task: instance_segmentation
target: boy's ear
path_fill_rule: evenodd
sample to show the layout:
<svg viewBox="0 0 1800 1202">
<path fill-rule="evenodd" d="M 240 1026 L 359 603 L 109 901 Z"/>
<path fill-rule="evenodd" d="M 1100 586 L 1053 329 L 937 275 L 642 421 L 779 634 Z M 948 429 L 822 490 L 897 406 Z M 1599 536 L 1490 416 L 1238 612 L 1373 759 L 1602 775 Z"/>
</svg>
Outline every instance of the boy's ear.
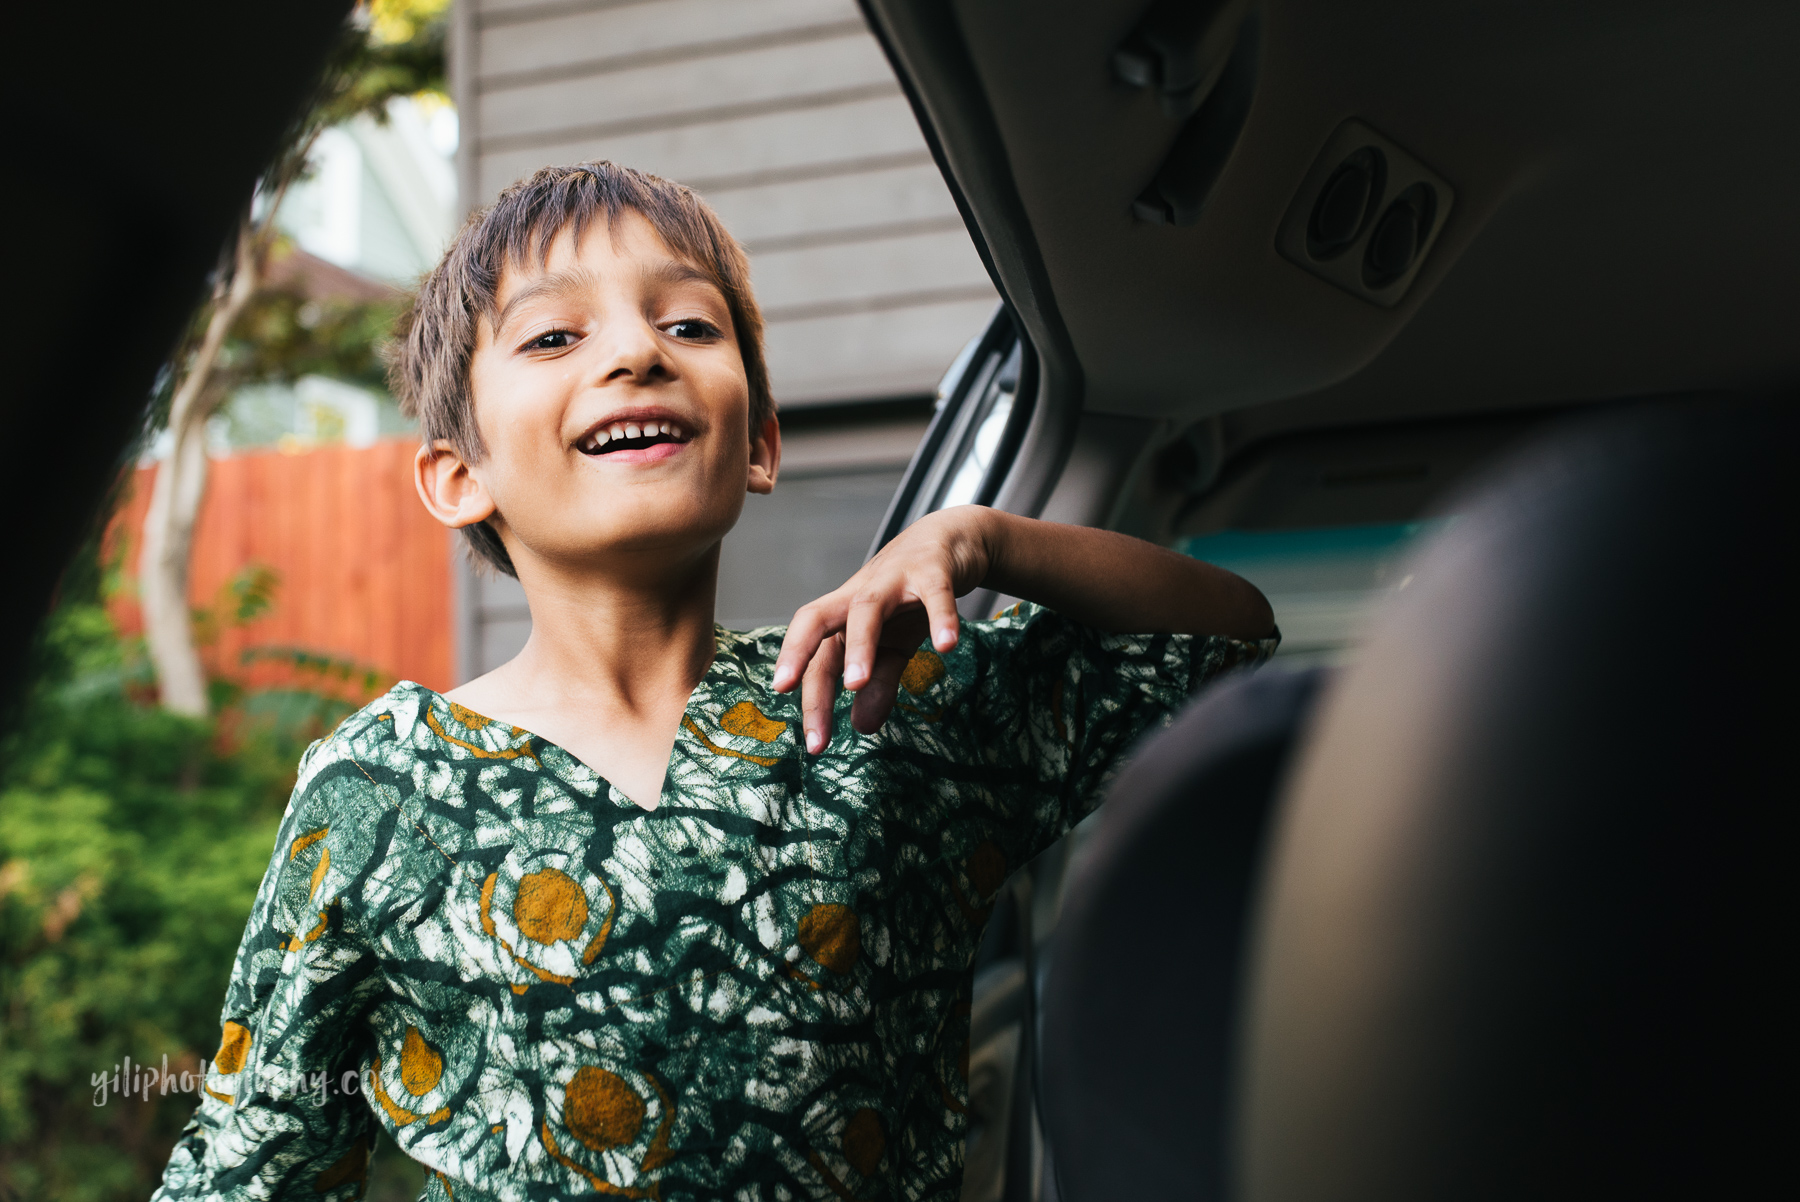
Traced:
<svg viewBox="0 0 1800 1202">
<path fill-rule="evenodd" d="M 459 528 L 485 520 L 496 512 L 496 506 L 486 487 L 473 473 L 470 467 L 449 440 L 439 439 L 421 446 L 415 455 L 414 474 L 416 488 L 425 507 L 435 519 L 448 527 Z"/>
<path fill-rule="evenodd" d="M 781 456 L 781 440 L 778 420 L 772 416 L 764 422 L 761 432 L 751 442 L 747 492 L 765 495 L 773 491 L 778 474 Z"/>
</svg>

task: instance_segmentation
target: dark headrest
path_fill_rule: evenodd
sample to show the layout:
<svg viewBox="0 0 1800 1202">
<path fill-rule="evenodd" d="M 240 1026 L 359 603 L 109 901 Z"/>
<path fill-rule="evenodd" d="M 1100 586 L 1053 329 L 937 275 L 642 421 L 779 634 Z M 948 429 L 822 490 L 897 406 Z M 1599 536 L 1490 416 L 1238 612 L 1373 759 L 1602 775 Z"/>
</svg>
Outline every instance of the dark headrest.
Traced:
<svg viewBox="0 0 1800 1202">
<path fill-rule="evenodd" d="M 1711 401 L 1592 421 L 1528 455 L 1476 499 L 1423 559 L 1351 669 L 1325 700 L 1281 812 L 1256 932 L 1240 1086 L 1237 1194 L 1248 1202 L 1410 1202 L 1423 1199 L 1745 1197 L 1790 1178 L 1794 1009 L 1786 981 L 1794 951 L 1795 596 L 1797 423 L 1790 404 Z"/>
<path fill-rule="evenodd" d="M 1220 1197 L 1227 1099 L 1226 1066 L 1234 1026 L 1246 913 L 1277 781 L 1321 676 L 1315 672 L 1242 675 L 1220 682 L 1140 751 L 1116 781 L 1097 830 L 1071 875 L 1050 960 L 1043 1015 L 1043 1103 L 1046 1127 L 1063 1201 Z"/>
</svg>

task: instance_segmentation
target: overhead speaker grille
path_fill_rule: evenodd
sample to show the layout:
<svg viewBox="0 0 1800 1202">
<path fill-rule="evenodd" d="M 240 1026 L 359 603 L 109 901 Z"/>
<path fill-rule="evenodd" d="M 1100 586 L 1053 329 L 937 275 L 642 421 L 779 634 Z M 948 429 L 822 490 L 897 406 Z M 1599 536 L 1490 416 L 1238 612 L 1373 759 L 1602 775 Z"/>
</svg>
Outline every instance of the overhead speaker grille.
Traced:
<svg viewBox="0 0 1800 1202">
<path fill-rule="evenodd" d="M 1375 304 L 1392 308 L 1406 295 L 1450 214 L 1455 194 L 1446 182 L 1411 154 L 1358 120 L 1351 120 L 1338 127 L 1314 161 L 1279 228 L 1276 248 L 1285 258 L 1322 279 Z"/>
</svg>

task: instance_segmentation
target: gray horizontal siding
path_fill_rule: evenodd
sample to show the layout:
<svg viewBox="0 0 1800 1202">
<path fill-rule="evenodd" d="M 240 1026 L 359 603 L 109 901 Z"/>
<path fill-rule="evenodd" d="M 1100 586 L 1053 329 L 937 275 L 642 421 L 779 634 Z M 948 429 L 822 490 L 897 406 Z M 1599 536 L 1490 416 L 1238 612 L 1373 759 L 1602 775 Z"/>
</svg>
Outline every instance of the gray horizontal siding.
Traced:
<svg viewBox="0 0 1800 1202">
<path fill-rule="evenodd" d="M 966 233 L 960 229 L 815 246 L 758 254 L 752 261 L 752 278 L 757 297 L 772 321 L 784 311 L 805 311 L 817 305 L 828 309 L 887 307 L 868 303 L 883 297 L 931 293 L 946 289 L 957 291 L 988 284 L 981 261 L 969 251 Z"/>
<path fill-rule="evenodd" d="M 481 93 L 478 119 L 484 145 L 564 140 L 568 130 L 585 131 L 575 136 L 599 136 L 726 119 L 738 112 L 764 112 L 816 105 L 821 98 L 857 94 L 886 95 L 894 89 L 892 75 L 884 56 L 863 32 L 824 41 L 779 45 L 615 70 Z"/>
<path fill-rule="evenodd" d="M 614 65 L 674 60 L 688 55 L 717 53 L 735 43 L 748 47 L 772 41 L 799 40 L 835 33 L 859 33 L 866 28 L 854 4 L 839 0 L 660 0 L 534 20 L 519 20 L 533 12 L 482 14 L 483 44 L 478 78 L 484 90 L 519 79 L 608 69 Z"/>
<path fill-rule="evenodd" d="M 903 463 L 887 469 L 784 479 L 772 495 L 748 497 L 741 519 L 723 545 L 719 567 L 718 623 L 731 630 L 789 623 L 798 607 L 843 584 L 860 566 L 902 475 Z"/>
<path fill-rule="evenodd" d="M 965 341 L 990 318 L 995 303 L 991 293 L 933 300 L 914 298 L 906 305 L 769 323 L 764 336 L 774 390 L 780 405 L 797 406 L 835 401 L 929 393 L 948 365 L 942 348 Z"/>
<path fill-rule="evenodd" d="M 920 135 L 910 109 L 896 88 L 874 98 L 766 113 L 759 113 L 672 128 L 588 138 L 515 149 L 482 150 L 479 161 L 480 203 L 488 203 L 506 185 L 543 165 L 606 158 L 700 187 L 699 181 L 712 176 L 751 176 L 781 172 L 818 175 L 847 160 L 918 151 Z"/>
<path fill-rule="evenodd" d="M 708 200 L 752 255 L 818 242 L 883 236 L 884 232 L 926 228 L 963 230 L 961 219 L 932 161 L 921 154 L 904 163 L 820 177 L 701 188 Z"/>
</svg>

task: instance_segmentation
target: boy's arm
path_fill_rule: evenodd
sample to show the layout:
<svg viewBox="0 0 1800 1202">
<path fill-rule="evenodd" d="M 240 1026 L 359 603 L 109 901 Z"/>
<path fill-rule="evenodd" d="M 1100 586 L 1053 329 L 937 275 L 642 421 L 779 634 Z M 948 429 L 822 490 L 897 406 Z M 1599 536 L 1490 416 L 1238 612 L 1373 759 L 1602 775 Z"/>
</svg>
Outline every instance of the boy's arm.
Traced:
<svg viewBox="0 0 1800 1202">
<path fill-rule="evenodd" d="M 1256 640 L 1273 632 L 1273 612 L 1258 589 L 1230 572 L 1121 534 L 1028 519 L 980 506 L 962 506 L 927 515 L 898 536 L 843 586 L 797 611 L 777 663 L 773 687 L 785 692 L 804 680 L 803 711 L 808 750 L 823 748 L 840 669 L 844 686 L 858 692 L 851 719 L 865 733 L 878 729 L 891 710 L 905 663 L 928 634 L 938 652 L 951 651 L 960 637 L 955 598 L 981 585 L 1043 605 L 1081 623 L 1113 632 L 1217 635 Z"/>
<path fill-rule="evenodd" d="M 988 524 L 998 529 L 983 586 L 1045 606 L 1086 625 L 1117 633 L 1175 633 L 1222 636 L 1247 640 L 1266 638 L 1274 629 L 1273 613 L 1265 597 L 1253 584 L 1226 570 L 1127 535 L 1084 527 L 1032 520 L 988 509 Z"/>
</svg>

